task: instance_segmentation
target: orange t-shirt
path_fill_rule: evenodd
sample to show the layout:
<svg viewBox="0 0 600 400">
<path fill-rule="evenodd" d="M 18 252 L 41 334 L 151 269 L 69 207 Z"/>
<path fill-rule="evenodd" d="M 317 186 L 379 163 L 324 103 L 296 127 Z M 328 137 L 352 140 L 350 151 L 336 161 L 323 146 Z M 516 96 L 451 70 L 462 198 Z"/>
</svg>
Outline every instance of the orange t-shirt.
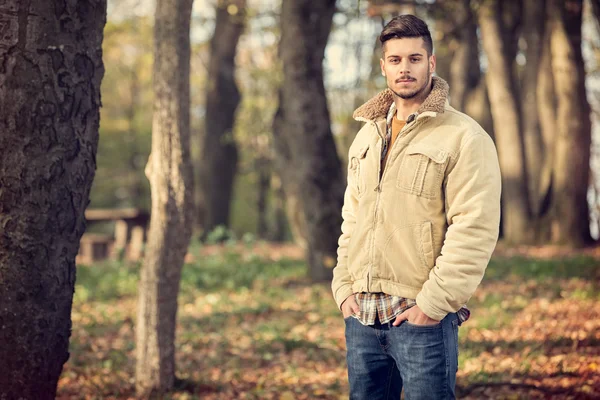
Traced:
<svg viewBox="0 0 600 400">
<path fill-rule="evenodd" d="M 387 159 L 390 153 L 394 143 L 397 138 L 399 133 L 406 124 L 406 121 L 398 119 L 395 115 L 392 120 L 392 133 L 391 138 L 386 155 L 382 162 L 381 171 L 382 174 L 387 160 Z"/>
</svg>

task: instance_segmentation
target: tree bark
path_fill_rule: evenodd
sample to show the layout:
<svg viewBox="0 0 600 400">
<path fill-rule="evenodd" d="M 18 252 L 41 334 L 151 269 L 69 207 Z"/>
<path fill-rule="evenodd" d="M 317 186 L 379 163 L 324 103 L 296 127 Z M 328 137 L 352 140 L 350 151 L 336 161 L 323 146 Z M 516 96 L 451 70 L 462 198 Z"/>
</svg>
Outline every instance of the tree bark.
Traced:
<svg viewBox="0 0 600 400">
<path fill-rule="evenodd" d="M 240 101 L 240 95 L 235 80 L 235 57 L 237 45 L 244 27 L 246 0 L 219 0 L 217 6 L 217 13 L 214 32 L 211 42 L 211 56 L 208 70 L 206 104 L 205 132 L 203 150 L 202 191 L 205 198 L 205 216 L 203 229 L 206 234 L 221 225 L 229 226 L 230 206 L 238 158 L 238 151 L 233 135 L 233 128 L 235 117 L 235 112 Z"/>
<path fill-rule="evenodd" d="M 527 195 L 528 191 L 523 138 L 521 134 L 521 126 L 513 68 L 512 48 L 504 43 L 502 38 L 507 36 L 503 28 L 499 4 L 497 0 L 482 2 L 479 12 L 479 19 L 483 42 L 483 47 L 488 59 L 488 70 L 486 74 L 486 78 L 494 122 L 494 128 L 500 163 L 502 171 L 503 189 L 503 229 L 504 237 L 507 241 L 515 243 L 529 242 L 533 240 L 532 233 L 530 229 L 530 213 Z"/>
<path fill-rule="evenodd" d="M 190 23 L 192 0 L 158 0 L 155 13 L 154 86 L 154 102 L 152 148 L 146 171 L 151 186 L 152 210 L 147 249 L 141 273 L 136 326 L 136 390 L 139 396 L 147 396 L 168 391 L 173 387 L 175 376 L 175 334 L 178 292 L 182 267 L 189 243 L 193 221 L 193 181 L 189 150 L 190 134 Z"/>
<path fill-rule="evenodd" d="M 50 2 L 43 0 L 5 0 L 0 3 L 0 328 L 0 399 L 54 399 L 63 364 L 69 359 L 68 347 L 71 330 L 71 310 L 75 279 L 75 259 L 85 227 L 84 213 L 95 172 L 99 122 L 100 86 L 104 71 L 102 60 L 103 31 L 106 20 L 106 1 Z"/>
<path fill-rule="evenodd" d="M 554 78 L 555 91 L 558 104 L 555 147 L 555 159 L 552 192 L 552 241 L 559 244 L 567 244 L 576 246 L 583 245 L 591 241 L 589 229 L 589 210 L 587 200 L 589 180 L 591 133 L 590 109 L 586 96 L 584 63 L 581 48 L 581 31 L 583 0 L 553 0 L 551 12 L 552 33 L 551 40 L 552 67 Z"/>
<path fill-rule="evenodd" d="M 302 212 L 307 234 L 307 254 L 310 278 L 314 281 L 326 281 L 332 279 L 332 269 L 335 265 L 335 258 L 341 222 L 341 211 L 345 181 L 330 126 L 330 120 L 323 80 L 323 59 L 335 9 L 335 0 L 312 1 L 308 0 L 285 0 L 282 5 L 282 34 L 279 50 L 283 65 L 284 81 L 279 94 L 279 107 L 274 119 L 273 127 L 277 166 L 283 179 L 287 198 L 291 195 L 297 198 L 299 207 Z"/>
</svg>

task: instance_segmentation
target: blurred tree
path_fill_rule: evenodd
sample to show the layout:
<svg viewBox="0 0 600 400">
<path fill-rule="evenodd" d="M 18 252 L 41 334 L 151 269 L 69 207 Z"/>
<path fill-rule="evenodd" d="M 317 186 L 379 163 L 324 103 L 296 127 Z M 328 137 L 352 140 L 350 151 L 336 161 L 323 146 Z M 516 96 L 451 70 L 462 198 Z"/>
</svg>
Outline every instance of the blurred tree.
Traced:
<svg viewBox="0 0 600 400">
<path fill-rule="evenodd" d="M 371 1 L 356 0 L 345 3 L 338 2 L 337 11 L 329 44 L 343 48 L 343 63 L 350 78 L 337 85 L 326 80 L 326 85 L 338 153 L 343 165 L 348 165 L 348 151 L 357 133 L 363 124 L 352 117 L 354 110 L 385 87 L 385 81 L 380 72 L 381 47 L 378 36 L 383 20 L 383 15 L 373 15 L 369 17 L 367 13 L 372 5 Z M 340 75 L 340 71 L 327 71 L 331 74 Z M 355 70 L 354 74 L 348 73 Z"/>
<path fill-rule="evenodd" d="M 497 0 L 486 0 L 481 3 L 479 11 L 479 20 L 484 49 L 488 59 L 486 78 L 488 87 L 498 150 L 503 180 L 503 231 L 505 239 L 517 243 L 530 242 L 534 239 L 530 224 L 531 214 L 528 199 L 528 187 L 523 140 L 521 133 L 521 112 L 514 64 L 515 50 L 513 34 L 514 24 L 507 24 L 504 17 L 510 10 L 506 9 L 516 5 L 516 0 L 505 2 Z"/>
<path fill-rule="evenodd" d="M 240 66 L 238 73 L 243 99 L 236 120 L 236 139 L 242 147 L 242 162 L 238 170 L 239 178 L 251 180 L 256 190 L 256 196 L 252 199 L 256 209 L 256 232 L 259 238 L 280 241 L 284 239 L 286 226 L 283 205 L 277 200 L 277 187 L 278 175 L 273 171 L 272 120 L 278 104 L 271 100 L 276 97 L 281 80 L 281 69 L 277 57 L 277 40 L 279 28 L 274 19 L 265 23 L 253 23 L 240 48 L 238 56 Z"/>
<path fill-rule="evenodd" d="M 523 38 L 526 44 L 525 55 L 526 63 L 523 69 L 520 87 L 522 91 L 522 133 L 524 137 L 524 141 L 528 188 L 528 196 L 534 230 L 540 235 L 542 228 L 540 217 L 543 213 L 542 207 L 543 197 L 549 186 L 549 179 L 543 167 L 546 156 L 546 148 L 551 143 L 544 143 L 540 123 L 540 117 L 538 111 L 538 96 L 539 78 L 543 72 L 540 70 L 544 67 L 540 64 L 543 51 L 543 38 L 546 21 L 545 12 L 547 5 L 545 0 L 524 2 Z"/>
<path fill-rule="evenodd" d="M 369 0 L 369 5 L 367 10 L 367 14 L 372 17 L 387 14 L 392 17 L 398 15 L 405 14 L 409 14 L 416 15 L 417 13 L 416 9 L 418 1 L 414 0 Z"/>
<path fill-rule="evenodd" d="M 106 65 L 106 72 L 102 87 L 102 92 L 105 99 L 101 113 L 100 141 L 98 151 L 98 168 L 91 196 L 91 207 L 137 207 L 150 209 L 150 190 L 148 182 L 142 171 L 150 151 L 151 135 L 152 90 L 152 34 L 153 24 L 149 16 L 134 16 L 119 21 L 109 21 L 106 26 L 103 47 L 103 55 Z"/>
<path fill-rule="evenodd" d="M 75 279 L 75 259 L 85 226 L 84 212 L 88 201 L 96 164 L 100 100 L 100 86 L 104 71 L 102 56 L 103 29 L 106 21 L 106 1 L 50 2 L 43 0 L 18 1 L 6 0 L 0 6 L 0 127 L 0 225 L 2 229 L 0 246 L 0 399 L 54 399 L 58 381 L 63 365 L 69 358 L 68 348 L 71 331 L 71 310 Z"/>
<path fill-rule="evenodd" d="M 549 0 L 551 5 L 549 9 L 551 32 L 550 42 L 555 92 L 557 100 L 555 150 L 552 187 L 551 232 L 554 243 L 580 245 L 590 242 L 589 215 L 587 196 L 589 181 L 591 133 L 590 107 L 586 96 L 584 63 L 581 48 L 581 35 L 583 0 Z"/>
<path fill-rule="evenodd" d="M 488 59 L 487 83 L 489 88 L 497 143 L 503 175 L 503 202 L 504 236 L 506 240 L 515 243 L 551 242 L 579 246 L 590 242 L 589 223 L 589 211 L 587 199 L 591 135 L 589 109 L 585 89 L 585 74 L 581 49 L 582 0 L 554 1 L 520 3 L 519 2 L 481 1 L 479 9 L 479 18 L 484 48 Z M 524 43 L 524 50 L 517 47 L 519 42 Z M 521 56 L 522 62 L 514 63 Z"/>
<path fill-rule="evenodd" d="M 192 0 L 158 0 L 155 15 L 154 35 L 155 39 L 154 62 L 154 103 L 152 151 L 145 171 L 150 181 L 152 194 L 152 207 L 148 241 L 139 288 L 138 311 L 136 326 L 136 390 L 138 395 L 144 397 L 165 392 L 173 388 L 175 377 L 175 334 L 177 310 L 177 300 L 182 267 L 191 235 L 193 217 L 193 178 L 189 150 L 190 128 L 190 23 Z"/>
<path fill-rule="evenodd" d="M 201 194 L 204 198 L 203 206 L 202 228 L 206 234 L 219 225 L 229 226 L 230 207 L 234 181 L 238 159 L 238 152 L 233 133 L 236 110 L 240 101 L 240 94 L 234 78 L 236 48 L 245 25 L 246 11 L 246 0 L 218 0 L 217 5 L 215 28 L 211 41 L 206 94 L 206 112 L 201 177 Z"/>
<path fill-rule="evenodd" d="M 310 278 L 315 281 L 331 280 L 341 222 L 340 212 L 343 200 L 344 181 L 340 164 L 330 126 L 330 119 L 323 80 L 323 59 L 335 9 L 335 0 L 315 2 L 307 0 L 285 0 L 282 5 L 281 26 L 282 37 L 278 48 L 283 65 L 283 80 L 279 95 L 279 106 L 273 122 L 273 129 L 277 168 L 282 177 L 288 207 L 295 206 L 297 213 L 289 218 L 292 225 L 298 227 L 307 241 L 307 254 Z"/>
</svg>

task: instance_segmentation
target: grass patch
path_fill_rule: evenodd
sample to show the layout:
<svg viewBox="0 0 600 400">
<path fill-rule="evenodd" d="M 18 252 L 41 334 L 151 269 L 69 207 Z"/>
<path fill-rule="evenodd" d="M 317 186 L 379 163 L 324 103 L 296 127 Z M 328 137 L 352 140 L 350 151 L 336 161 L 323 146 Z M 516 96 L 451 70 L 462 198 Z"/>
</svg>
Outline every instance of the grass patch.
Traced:
<svg viewBox="0 0 600 400">
<path fill-rule="evenodd" d="M 75 302 L 106 301 L 113 301 L 122 297 L 135 296 L 137 292 L 137 287 L 139 279 L 139 263 L 129 263 L 114 261 L 107 261 L 92 265 L 77 265 L 75 292 L 74 299 Z"/>
<path fill-rule="evenodd" d="M 600 278 L 600 263 L 597 259 L 587 256 L 575 256 L 561 259 L 538 259 L 521 257 L 503 258 L 493 258 L 490 262 L 484 279 L 488 280 L 525 279 L 534 279 L 540 281 L 551 279 L 584 278 L 585 279 L 596 279 Z"/>
</svg>

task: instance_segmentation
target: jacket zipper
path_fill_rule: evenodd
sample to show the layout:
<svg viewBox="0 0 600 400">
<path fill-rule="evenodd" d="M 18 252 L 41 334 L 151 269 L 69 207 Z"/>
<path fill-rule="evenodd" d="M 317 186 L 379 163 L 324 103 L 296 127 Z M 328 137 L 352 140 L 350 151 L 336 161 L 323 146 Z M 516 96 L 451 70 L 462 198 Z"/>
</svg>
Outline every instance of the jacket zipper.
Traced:
<svg viewBox="0 0 600 400">
<path fill-rule="evenodd" d="M 388 170 L 387 165 L 389 161 L 392 148 L 388 148 L 388 156 L 386 160 L 385 167 L 382 175 L 381 172 L 381 162 L 378 162 L 378 168 L 377 175 L 379 180 L 375 190 L 377 193 L 374 213 L 373 226 L 371 234 L 370 259 L 369 268 L 367 272 L 367 292 L 371 292 L 370 286 L 371 286 L 373 260 L 374 252 L 374 244 L 375 232 L 377 221 L 377 217 L 381 192 L 381 183 L 385 174 Z M 414 123 L 411 127 L 404 126 L 394 144 L 395 145 L 402 136 L 404 136 L 416 128 L 420 121 L 414 121 Z M 384 140 L 386 140 L 384 136 L 382 136 L 377 124 L 373 122 L 380 137 Z"/>
</svg>

